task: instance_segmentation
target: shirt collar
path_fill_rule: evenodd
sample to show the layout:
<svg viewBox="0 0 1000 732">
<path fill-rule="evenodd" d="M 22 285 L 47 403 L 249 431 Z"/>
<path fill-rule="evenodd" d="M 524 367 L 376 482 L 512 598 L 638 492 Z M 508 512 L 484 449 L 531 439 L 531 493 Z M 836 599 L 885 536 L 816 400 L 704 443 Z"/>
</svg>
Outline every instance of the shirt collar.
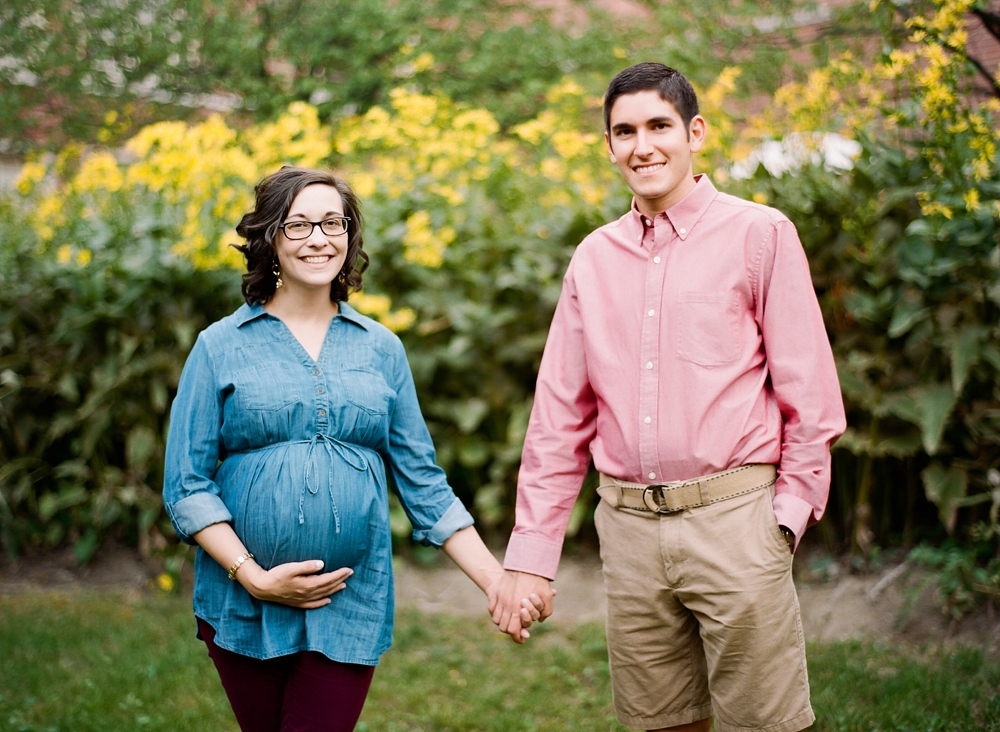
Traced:
<svg viewBox="0 0 1000 732">
<path fill-rule="evenodd" d="M 698 174 L 695 178 L 695 186 L 685 197 L 665 211 L 658 214 L 656 218 L 665 217 L 670 221 L 681 240 L 686 240 L 691 234 L 696 224 L 717 195 L 717 190 L 706 174 Z M 637 233 L 641 235 L 646 228 L 643 220 L 644 216 L 638 210 L 635 198 L 633 198 L 631 209 L 631 217 L 636 227 Z"/>
<path fill-rule="evenodd" d="M 240 327 L 253 320 L 269 315 L 261 303 L 247 304 L 245 303 L 235 312 L 236 326 Z M 342 318 L 359 326 L 367 331 L 369 328 L 364 317 L 344 301 L 339 301 L 339 314 Z"/>
<path fill-rule="evenodd" d="M 246 323 L 267 315 L 266 311 L 260 303 L 249 304 L 245 303 L 235 312 L 236 327 L 241 327 Z"/>
<path fill-rule="evenodd" d="M 359 313 L 345 301 L 339 301 L 339 312 L 341 317 L 359 326 L 365 330 L 369 330 L 369 326 L 367 322 L 365 322 L 367 319 Z"/>
</svg>

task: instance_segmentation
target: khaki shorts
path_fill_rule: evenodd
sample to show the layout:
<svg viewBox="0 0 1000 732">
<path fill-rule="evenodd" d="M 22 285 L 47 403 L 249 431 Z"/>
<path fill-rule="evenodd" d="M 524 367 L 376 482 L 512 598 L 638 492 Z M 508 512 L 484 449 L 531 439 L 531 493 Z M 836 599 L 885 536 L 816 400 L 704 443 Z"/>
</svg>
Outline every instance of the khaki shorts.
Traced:
<svg viewBox="0 0 1000 732">
<path fill-rule="evenodd" d="M 804 640 L 798 602 L 791 574 L 792 556 L 774 518 L 770 490 L 762 490 L 674 514 L 642 516 L 617 510 L 601 500 L 596 513 L 607 598 L 607 635 L 614 702 L 618 720 L 627 727 L 648 730 L 690 723 L 714 715 L 716 732 L 762 731 L 793 732 L 808 727 L 815 719 L 810 703 Z"/>
</svg>

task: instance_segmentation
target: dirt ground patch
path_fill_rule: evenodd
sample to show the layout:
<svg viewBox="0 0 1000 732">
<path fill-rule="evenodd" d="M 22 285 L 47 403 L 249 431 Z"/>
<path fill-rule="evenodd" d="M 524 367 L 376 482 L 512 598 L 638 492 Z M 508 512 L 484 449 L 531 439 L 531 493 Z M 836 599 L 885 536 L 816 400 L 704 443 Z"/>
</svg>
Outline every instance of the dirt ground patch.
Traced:
<svg viewBox="0 0 1000 732">
<path fill-rule="evenodd" d="M 904 564 L 902 554 L 879 569 L 864 573 L 847 572 L 842 563 L 828 557 L 807 554 L 796 558 L 797 586 L 805 633 L 809 640 L 880 639 L 895 643 L 914 644 L 962 643 L 1000 654 L 1000 617 L 987 609 L 957 621 L 942 613 L 934 584 L 923 573 Z M 158 565 L 142 559 L 135 550 L 115 545 L 103 546 L 88 566 L 78 567 L 71 552 L 47 552 L 25 556 L 16 564 L 0 562 L 0 593 L 15 593 L 28 590 L 50 590 L 69 593 L 90 589 L 154 591 Z M 399 608 L 414 608 L 424 612 L 484 617 L 487 603 L 477 588 L 444 557 L 429 568 L 403 559 L 395 562 L 396 595 Z M 605 603 L 601 566 L 596 556 L 564 558 L 557 579 L 556 612 L 548 622 L 554 625 L 604 621 Z"/>
</svg>

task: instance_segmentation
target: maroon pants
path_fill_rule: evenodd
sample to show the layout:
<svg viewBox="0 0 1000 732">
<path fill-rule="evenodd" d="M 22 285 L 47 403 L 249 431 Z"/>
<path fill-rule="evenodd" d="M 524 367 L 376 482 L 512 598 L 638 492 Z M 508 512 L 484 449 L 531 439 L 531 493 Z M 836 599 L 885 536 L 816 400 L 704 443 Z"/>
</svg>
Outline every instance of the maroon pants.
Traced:
<svg viewBox="0 0 1000 732">
<path fill-rule="evenodd" d="M 318 652 L 306 651 L 267 660 L 259 660 L 220 648 L 214 643 L 215 629 L 199 617 L 197 621 L 200 634 L 216 667 L 242 732 L 349 732 L 353 730 L 362 710 L 374 672 L 375 667 L 335 662 Z"/>
</svg>

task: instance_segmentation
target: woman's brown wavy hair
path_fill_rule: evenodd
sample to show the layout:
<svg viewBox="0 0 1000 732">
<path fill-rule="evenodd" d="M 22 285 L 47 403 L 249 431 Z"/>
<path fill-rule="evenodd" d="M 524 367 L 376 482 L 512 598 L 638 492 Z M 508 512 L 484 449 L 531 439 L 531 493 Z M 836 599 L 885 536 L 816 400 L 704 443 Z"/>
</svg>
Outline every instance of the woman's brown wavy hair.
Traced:
<svg viewBox="0 0 1000 732">
<path fill-rule="evenodd" d="M 231 245 L 244 254 L 248 272 L 243 275 L 242 294 L 248 304 L 266 304 L 276 290 L 276 277 L 272 271 L 277 258 L 275 244 L 278 228 L 283 222 L 294 199 L 306 187 L 312 185 L 326 185 L 334 187 L 342 197 L 348 222 L 348 250 L 340 275 L 331 283 L 330 301 L 347 300 L 349 293 L 362 290 L 362 274 L 369 264 L 369 258 L 363 250 L 362 219 L 358 198 L 346 182 L 323 170 L 286 166 L 261 180 L 255 188 L 255 204 L 253 210 L 245 214 L 236 228 L 238 235 L 247 241 L 244 245 Z"/>
</svg>

